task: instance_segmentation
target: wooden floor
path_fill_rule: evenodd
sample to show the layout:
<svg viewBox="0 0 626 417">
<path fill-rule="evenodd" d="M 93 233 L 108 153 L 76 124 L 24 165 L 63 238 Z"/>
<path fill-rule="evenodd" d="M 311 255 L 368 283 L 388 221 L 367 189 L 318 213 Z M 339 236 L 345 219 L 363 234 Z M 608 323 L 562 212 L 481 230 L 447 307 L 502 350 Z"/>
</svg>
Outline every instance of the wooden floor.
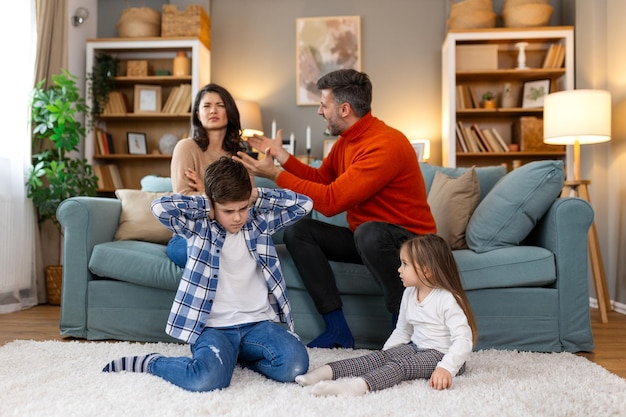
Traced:
<svg viewBox="0 0 626 417">
<path fill-rule="evenodd" d="M 609 312 L 609 324 L 600 324 L 598 310 L 592 308 L 591 313 L 592 325 L 595 347 L 594 352 L 578 354 L 602 366 L 621 377 L 626 379 L 626 315 L 613 312 Z M 60 336 L 58 328 L 60 310 L 59 306 L 41 305 L 30 309 L 10 314 L 0 314 L 0 346 L 17 339 L 28 340 L 67 340 Z"/>
</svg>

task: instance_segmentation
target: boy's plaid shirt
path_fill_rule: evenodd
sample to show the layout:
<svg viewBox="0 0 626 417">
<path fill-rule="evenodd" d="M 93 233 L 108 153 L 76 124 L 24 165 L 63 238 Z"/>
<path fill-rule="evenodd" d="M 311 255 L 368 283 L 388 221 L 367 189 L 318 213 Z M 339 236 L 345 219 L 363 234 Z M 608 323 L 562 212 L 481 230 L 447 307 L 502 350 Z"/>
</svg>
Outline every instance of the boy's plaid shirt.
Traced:
<svg viewBox="0 0 626 417">
<path fill-rule="evenodd" d="M 217 221 L 208 219 L 209 205 L 207 196 L 190 196 L 174 194 L 153 201 L 151 206 L 154 216 L 167 228 L 188 240 L 188 259 L 169 315 L 166 331 L 171 336 L 191 344 L 195 342 L 205 326 L 206 320 L 211 309 L 218 283 L 219 256 L 227 232 Z M 248 249 L 256 261 L 266 279 L 270 304 L 282 322 L 287 324 L 292 332 L 294 331 L 293 318 L 279 261 L 271 236 L 272 234 L 307 215 L 313 207 L 313 201 L 308 197 L 289 190 L 259 188 L 259 197 L 254 206 L 250 208 L 250 216 L 242 229 Z"/>
</svg>

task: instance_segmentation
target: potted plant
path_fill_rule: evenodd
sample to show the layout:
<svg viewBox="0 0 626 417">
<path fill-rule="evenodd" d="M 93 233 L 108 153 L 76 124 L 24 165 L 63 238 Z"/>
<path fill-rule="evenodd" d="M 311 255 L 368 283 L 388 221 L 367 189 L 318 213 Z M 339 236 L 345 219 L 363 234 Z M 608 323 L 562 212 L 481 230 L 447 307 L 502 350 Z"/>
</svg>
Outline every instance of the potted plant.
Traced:
<svg viewBox="0 0 626 417">
<path fill-rule="evenodd" d="M 496 108 L 496 104 L 495 97 L 491 91 L 487 91 L 482 95 L 483 103 L 483 108 L 488 109 L 494 109 Z"/>
<path fill-rule="evenodd" d="M 102 53 L 95 56 L 95 63 L 92 69 L 92 72 L 88 74 L 89 86 L 89 94 L 92 101 L 91 108 L 91 120 L 94 121 L 99 115 L 103 113 L 109 98 L 109 93 L 115 88 L 115 77 L 117 76 L 119 60 L 111 55 Z"/>
<path fill-rule="evenodd" d="M 85 130 L 78 117 L 85 117 L 89 110 L 76 85 L 76 77 L 65 70 L 60 74 L 52 76 L 52 84 L 48 87 L 44 86 L 45 80 L 38 82 L 33 92 L 31 103 L 32 145 L 33 150 L 32 163 L 27 175 L 27 196 L 32 200 L 37 212 L 40 223 L 51 220 L 61 236 L 62 231 L 56 217 L 56 209 L 62 201 L 73 196 L 96 196 L 97 179 L 91 166 L 86 159 L 74 157 L 81 140 L 85 135 Z M 56 288 L 60 299 L 60 266 L 51 266 L 46 269 L 50 302 L 55 305 L 49 292 L 51 288 Z"/>
</svg>

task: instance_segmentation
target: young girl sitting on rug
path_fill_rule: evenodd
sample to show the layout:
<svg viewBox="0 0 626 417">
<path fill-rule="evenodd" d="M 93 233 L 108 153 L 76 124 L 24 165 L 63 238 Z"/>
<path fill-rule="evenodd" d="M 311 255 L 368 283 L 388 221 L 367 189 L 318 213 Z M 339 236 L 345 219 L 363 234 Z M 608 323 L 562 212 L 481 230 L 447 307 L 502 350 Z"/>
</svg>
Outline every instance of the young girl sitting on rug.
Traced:
<svg viewBox="0 0 626 417">
<path fill-rule="evenodd" d="M 381 350 L 364 356 L 329 363 L 306 374 L 296 377 L 296 382 L 303 386 L 313 385 L 312 394 L 320 396 L 331 395 L 343 395 L 356 396 L 391 387 L 403 381 L 430 377 L 429 385 L 436 390 L 448 389 L 452 384 L 453 376 L 462 374 L 465 370 L 465 363 L 472 349 L 476 334 L 475 320 L 467 298 L 463 290 L 458 269 L 450 247 L 444 239 L 434 234 L 418 236 L 407 241 L 401 246 L 399 274 L 405 288 L 401 303 L 397 325 Z"/>
<path fill-rule="evenodd" d="M 294 333 L 293 320 L 284 280 L 271 234 L 297 221 L 309 213 L 313 205 L 309 197 L 287 190 L 252 187 L 250 176 L 243 165 L 229 157 L 222 157 L 208 166 L 204 175 L 205 195 L 190 196 L 175 193 L 152 202 L 152 212 L 164 226 L 186 239 L 189 256 L 171 310 L 166 328 L 167 333 L 190 344 L 192 357 L 167 357 L 157 354 L 121 358 L 110 362 L 102 371 L 107 372 L 129 371 L 153 374 L 189 391 L 211 391 L 229 386 L 233 372 L 237 363 L 279 382 L 293 382 L 296 376 L 307 372 L 309 361 L 307 350 Z M 290 331 L 275 322 L 278 318 L 288 325 Z"/>
</svg>

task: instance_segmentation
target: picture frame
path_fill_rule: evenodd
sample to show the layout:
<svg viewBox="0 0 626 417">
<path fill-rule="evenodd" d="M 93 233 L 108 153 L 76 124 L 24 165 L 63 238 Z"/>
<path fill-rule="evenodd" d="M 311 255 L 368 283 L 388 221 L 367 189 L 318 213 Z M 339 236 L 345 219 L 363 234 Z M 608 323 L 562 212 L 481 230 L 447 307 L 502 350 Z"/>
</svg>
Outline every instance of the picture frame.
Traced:
<svg viewBox="0 0 626 417">
<path fill-rule="evenodd" d="M 283 139 L 282 141 L 282 145 L 284 149 L 292 155 L 295 155 L 295 139 L 293 142 L 293 147 L 292 149 L 291 142 L 289 139 Z"/>
<path fill-rule="evenodd" d="M 134 86 L 134 113 L 159 113 L 161 110 L 161 98 L 162 88 L 161 86 L 147 85 L 140 85 L 138 84 Z"/>
<path fill-rule="evenodd" d="M 323 158 L 326 158 L 330 152 L 332 147 L 336 143 L 337 139 L 325 139 L 323 143 Z"/>
<path fill-rule="evenodd" d="M 361 70 L 361 29 L 360 16 L 334 16 L 330 17 L 296 18 L 296 97 L 297 105 L 319 105 L 321 96 L 316 86 L 317 80 L 322 76 L 337 69 L 350 69 Z"/>
<path fill-rule="evenodd" d="M 550 82 L 549 78 L 544 80 L 530 81 L 524 82 L 523 86 L 522 103 L 522 108 L 538 108 L 543 107 L 545 96 L 549 95 L 550 89 Z"/>
<path fill-rule="evenodd" d="M 147 139 L 145 133 L 135 132 L 127 132 L 128 152 L 129 154 L 138 155 L 143 155 L 147 154 Z"/>
<path fill-rule="evenodd" d="M 411 142 L 411 144 L 416 154 L 418 162 L 423 162 L 424 160 L 424 155 L 425 143 L 423 142 Z"/>
</svg>

